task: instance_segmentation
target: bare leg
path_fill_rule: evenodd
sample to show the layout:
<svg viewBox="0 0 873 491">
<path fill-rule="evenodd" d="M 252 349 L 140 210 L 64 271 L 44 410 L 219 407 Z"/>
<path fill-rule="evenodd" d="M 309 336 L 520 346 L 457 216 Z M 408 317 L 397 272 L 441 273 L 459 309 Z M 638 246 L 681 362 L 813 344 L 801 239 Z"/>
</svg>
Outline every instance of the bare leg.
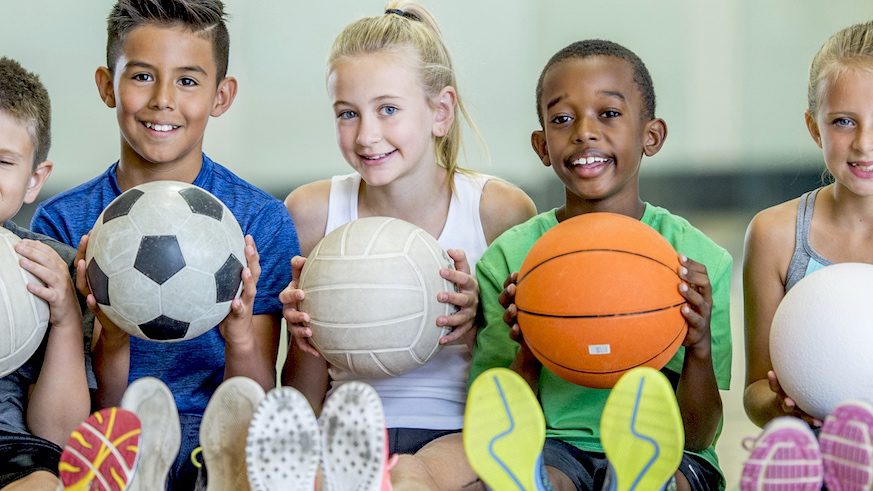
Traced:
<svg viewBox="0 0 873 491">
<path fill-rule="evenodd" d="M 55 491 L 61 488 L 61 484 L 58 478 L 54 475 L 47 471 L 36 471 L 4 487 L 0 491 Z"/>
<path fill-rule="evenodd" d="M 681 472 L 677 470 L 674 476 L 675 478 L 677 491 L 692 491 L 689 483 L 685 477 Z"/>
<path fill-rule="evenodd" d="M 401 455 L 395 467 L 391 472 L 393 488 L 398 491 L 426 489 L 431 490 L 442 490 L 463 491 L 480 490 L 484 488 L 467 462 L 461 433 L 455 433 L 435 439 L 426 445 L 414 455 Z"/>
<path fill-rule="evenodd" d="M 572 481 L 562 472 L 556 468 L 548 466 L 546 466 L 546 471 L 553 488 L 556 491 L 576 491 L 576 488 Z"/>
</svg>

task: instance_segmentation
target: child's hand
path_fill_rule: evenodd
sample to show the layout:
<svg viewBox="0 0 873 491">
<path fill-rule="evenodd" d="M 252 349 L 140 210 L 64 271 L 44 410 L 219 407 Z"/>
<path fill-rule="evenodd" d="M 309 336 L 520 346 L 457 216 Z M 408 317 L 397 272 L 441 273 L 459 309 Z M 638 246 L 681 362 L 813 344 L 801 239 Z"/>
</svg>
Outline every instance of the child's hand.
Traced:
<svg viewBox="0 0 873 491">
<path fill-rule="evenodd" d="M 251 343 L 254 338 L 252 320 L 253 305 L 257 290 L 256 286 L 261 270 L 259 263 L 259 255 L 254 240 L 251 235 L 245 235 L 245 254 L 247 266 L 241 271 L 242 289 L 240 297 L 232 300 L 230 312 L 220 325 L 219 329 L 226 342 L 235 343 Z"/>
<path fill-rule="evenodd" d="M 19 260 L 20 266 L 40 280 L 44 285 L 30 283 L 26 286 L 29 292 L 46 301 L 49 305 L 51 324 L 56 327 L 78 325 L 81 330 L 82 316 L 70 275 L 68 266 L 58 254 L 49 246 L 37 241 L 25 239 L 15 245 L 15 251 L 23 257 Z"/>
<path fill-rule="evenodd" d="M 112 346 L 117 346 L 122 345 L 128 341 L 128 334 L 119 328 L 101 311 L 93 294 L 91 293 L 87 277 L 87 266 L 85 261 L 87 246 L 89 239 L 89 235 L 84 235 L 80 240 L 74 261 L 76 268 L 76 288 L 81 295 L 85 298 L 87 307 L 95 316 L 99 323 L 99 327 L 95 325 L 95 330 L 93 334 L 95 338 L 101 337 L 110 341 Z"/>
<path fill-rule="evenodd" d="M 712 289 L 706 267 L 702 264 L 681 255 L 680 260 L 681 266 L 678 274 L 683 281 L 679 288 L 681 295 L 686 299 L 687 303 L 681 311 L 688 324 L 688 330 L 683 344 L 686 348 L 686 354 L 689 352 L 701 358 L 711 356 L 711 340 L 710 325 L 712 306 Z"/>
<path fill-rule="evenodd" d="M 307 313 L 298 310 L 299 304 L 305 297 L 303 290 L 298 288 L 299 280 L 306 258 L 301 256 L 296 256 L 291 260 L 292 280 L 288 286 L 280 293 L 279 298 L 283 305 L 283 316 L 286 322 L 287 328 L 298 348 L 305 352 L 320 358 L 320 354 L 309 341 L 312 334 L 309 324 L 310 318 Z"/>
<path fill-rule="evenodd" d="M 514 302 L 516 292 L 518 272 L 514 272 L 509 275 L 504 282 L 504 289 L 498 297 L 498 301 L 505 309 L 503 320 L 510 328 L 510 336 L 512 340 L 517 342 L 523 351 L 531 352 L 523 337 L 520 327 L 517 322 L 517 307 Z"/>
<path fill-rule="evenodd" d="M 770 390 L 776 394 L 780 403 L 780 410 L 788 416 L 793 416 L 802 419 L 808 424 L 817 427 L 822 427 L 822 421 L 813 417 L 799 408 L 793 399 L 786 395 L 780 384 L 774 371 L 770 370 L 767 374 Z"/>
<path fill-rule="evenodd" d="M 440 338 L 440 344 L 448 344 L 458 340 L 473 329 L 479 300 L 479 292 L 477 280 L 472 274 L 464 251 L 457 249 L 450 249 L 446 251 L 454 262 L 455 269 L 445 268 L 440 270 L 440 274 L 443 278 L 452 282 L 456 285 L 458 291 L 442 292 L 438 293 L 438 301 L 445 303 L 452 304 L 460 308 L 454 314 L 447 316 L 439 316 L 436 320 L 436 326 L 450 328 L 450 333 Z"/>
</svg>

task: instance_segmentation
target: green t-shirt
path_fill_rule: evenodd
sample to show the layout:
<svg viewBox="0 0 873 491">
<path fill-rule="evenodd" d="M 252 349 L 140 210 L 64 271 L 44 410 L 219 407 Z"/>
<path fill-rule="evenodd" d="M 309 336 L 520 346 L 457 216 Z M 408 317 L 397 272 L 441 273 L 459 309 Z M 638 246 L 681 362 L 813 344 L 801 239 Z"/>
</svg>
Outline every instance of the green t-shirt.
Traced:
<svg viewBox="0 0 873 491">
<path fill-rule="evenodd" d="M 473 354 L 469 380 L 473 380 L 486 369 L 494 367 L 509 367 L 519 346 L 509 338 L 509 328 L 503 320 L 504 308 L 497 302 L 505 280 L 510 273 L 518 271 L 529 250 L 545 232 L 558 224 L 554 210 L 540 214 L 505 232 L 490 245 L 477 264 L 477 274 L 484 320 L 478 332 Z M 730 381 L 732 353 L 729 308 L 732 259 L 728 253 L 684 219 L 662 208 L 647 204 L 641 221 L 655 229 L 680 253 L 706 266 L 713 291 L 713 305 L 711 317 L 712 357 L 718 388 L 728 390 Z M 609 390 L 582 387 L 563 380 L 543 366 L 539 383 L 539 396 L 546 422 L 546 436 L 564 441 L 585 451 L 604 452 L 600 443 L 600 418 Z M 685 349 L 680 347 L 679 352 L 665 365 L 668 370 L 681 374 Z M 715 440 L 711 447 L 697 454 L 720 470 L 714 449 Z"/>
</svg>

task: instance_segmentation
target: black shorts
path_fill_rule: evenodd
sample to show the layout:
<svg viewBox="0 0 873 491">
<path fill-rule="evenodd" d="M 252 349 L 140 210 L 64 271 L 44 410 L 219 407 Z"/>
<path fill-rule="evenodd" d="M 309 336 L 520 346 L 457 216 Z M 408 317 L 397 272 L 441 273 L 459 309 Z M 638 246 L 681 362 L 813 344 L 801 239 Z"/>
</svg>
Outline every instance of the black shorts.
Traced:
<svg viewBox="0 0 873 491">
<path fill-rule="evenodd" d="M 604 454 L 584 451 L 560 440 L 548 438 L 545 443 L 543 450 L 543 459 L 544 465 L 556 468 L 568 477 L 579 491 L 603 488 L 608 470 L 608 462 Z M 711 464 L 699 457 L 688 453 L 684 453 L 678 470 L 686 477 L 693 491 L 718 491 L 722 478 L 717 470 Z"/>
<path fill-rule="evenodd" d="M 442 436 L 460 432 L 460 429 L 440 430 L 436 430 L 409 428 L 389 428 L 388 432 L 389 454 L 414 454 L 430 442 Z"/>
<path fill-rule="evenodd" d="M 62 449 L 52 442 L 32 435 L 15 433 L 0 430 L 0 489 L 37 471 L 46 471 L 58 476 L 58 465 Z"/>
</svg>

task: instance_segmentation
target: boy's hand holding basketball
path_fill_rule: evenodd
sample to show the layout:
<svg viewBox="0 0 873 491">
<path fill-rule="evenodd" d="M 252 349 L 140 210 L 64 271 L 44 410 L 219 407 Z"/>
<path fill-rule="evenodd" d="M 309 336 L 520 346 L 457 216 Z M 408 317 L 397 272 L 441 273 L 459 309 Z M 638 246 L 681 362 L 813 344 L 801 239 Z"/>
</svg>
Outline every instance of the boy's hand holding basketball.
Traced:
<svg viewBox="0 0 873 491">
<path fill-rule="evenodd" d="M 680 260 L 681 266 L 678 274 L 683 281 L 679 288 L 681 295 L 686 299 L 687 304 L 681 308 L 688 325 L 688 330 L 683 344 L 686 348 L 686 353 L 690 353 L 700 358 L 711 356 L 711 342 L 710 323 L 712 307 L 712 289 L 706 267 L 702 264 L 681 255 Z"/>
<path fill-rule="evenodd" d="M 464 251 L 459 249 L 449 249 L 447 252 L 454 262 L 455 269 L 447 268 L 440 270 L 441 277 L 456 284 L 456 291 L 446 292 L 440 292 L 437 297 L 440 302 L 452 304 L 460 308 L 454 314 L 447 316 L 439 316 L 436 320 L 437 327 L 451 327 L 451 332 L 440 339 L 440 345 L 449 344 L 461 338 L 473 329 L 479 301 L 479 291 L 477 279 L 471 274 L 471 270 Z"/>
<path fill-rule="evenodd" d="M 299 302 L 304 299 L 304 292 L 298 288 L 299 278 L 306 260 L 306 258 L 301 256 L 296 256 L 291 259 L 292 276 L 292 280 L 286 288 L 280 293 L 279 298 L 283 305 L 283 316 L 286 322 L 288 331 L 292 336 L 297 347 L 303 351 L 317 357 L 321 357 L 319 353 L 312 345 L 308 339 L 313 335 L 309 323 L 310 319 L 308 314 L 298 310 Z"/>
</svg>

